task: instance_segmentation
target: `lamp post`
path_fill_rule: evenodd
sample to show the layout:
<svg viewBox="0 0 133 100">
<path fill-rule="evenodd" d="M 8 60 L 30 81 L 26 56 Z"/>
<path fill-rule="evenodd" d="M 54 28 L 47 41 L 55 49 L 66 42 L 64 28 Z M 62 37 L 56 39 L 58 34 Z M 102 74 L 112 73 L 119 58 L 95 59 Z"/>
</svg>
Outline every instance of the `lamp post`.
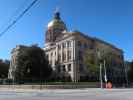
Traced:
<svg viewBox="0 0 133 100">
<path fill-rule="evenodd" d="M 99 68 L 100 71 L 99 75 L 100 83 L 101 88 L 103 88 L 103 84 L 102 75 L 102 68 L 101 55 L 99 51 L 96 53 L 98 54 L 98 58 L 100 62 L 100 70 Z"/>
</svg>

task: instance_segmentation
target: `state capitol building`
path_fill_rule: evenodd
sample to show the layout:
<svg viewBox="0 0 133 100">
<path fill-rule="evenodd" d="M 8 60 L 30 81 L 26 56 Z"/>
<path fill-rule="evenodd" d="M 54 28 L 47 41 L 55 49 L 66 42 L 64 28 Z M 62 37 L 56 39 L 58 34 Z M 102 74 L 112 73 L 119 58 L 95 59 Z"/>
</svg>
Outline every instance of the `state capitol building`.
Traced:
<svg viewBox="0 0 133 100">
<path fill-rule="evenodd" d="M 47 30 L 45 34 L 45 46 L 43 49 L 45 52 L 48 60 L 54 72 L 53 75 L 57 80 L 60 79 L 65 79 L 63 80 L 69 79 L 69 81 L 77 82 L 80 81 L 99 81 L 99 73 L 100 68 L 99 66 L 101 62 L 102 68 L 101 67 L 103 79 L 104 81 L 104 75 L 106 71 L 106 76 L 107 80 L 110 80 L 117 83 L 121 83 L 125 82 L 125 73 L 124 62 L 123 51 L 115 46 L 100 39 L 86 35 L 78 31 L 75 31 L 69 32 L 66 25 L 63 21 L 60 16 L 60 14 L 58 11 L 54 13 L 53 19 L 49 22 L 47 26 Z M 17 47 L 13 49 L 11 53 L 12 53 L 10 66 L 9 73 L 9 78 L 13 80 L 13 76 L 12 74 L 14 71 L 16 67 L 15 67 L 17 63 L 17 54 L 21 53 L 22 52 L 22 48 L 26 48 L 24 46 L 18 45 Z"/>
<path fill-rule="evenodd" d="M 44 50 L 46 53 L 48 59 L 53 69 L 57 74 L 57 77 L 60 78 L 64 78 L 69 77 L 72 81 L 77 82 L 77 81 L 86 80 L 90 79 L 99 80 L 99 74 L 97 73 L 92 73 L 87 64 L 85 61 L 87 54 L 91 54 L 89 55 L 93 62 L 93 64 L 97 64 L 99 67 L 98 58 L 99 53 L 100 55 L 109 54 L 107 58 L 110 59 L 111 56 L 111 62 L 105 64 L 107 76 L 107 79 L 114 81 L 120 81 L 120 82 L 124 81 L 125 77 L 124 70 L 124 64 L 123 51 L 120 49 L 111 44 L 97 38 L 91 37 L 84 34 L 78 31 L 69 32 L 66 25 L 60 17 L 60 13 L 59 12 L 55 12 L 54 14 L 54 18 L 49 22 L 47 26 L 47 30 L 45 36 L 45 46 Z"/>
</svg>

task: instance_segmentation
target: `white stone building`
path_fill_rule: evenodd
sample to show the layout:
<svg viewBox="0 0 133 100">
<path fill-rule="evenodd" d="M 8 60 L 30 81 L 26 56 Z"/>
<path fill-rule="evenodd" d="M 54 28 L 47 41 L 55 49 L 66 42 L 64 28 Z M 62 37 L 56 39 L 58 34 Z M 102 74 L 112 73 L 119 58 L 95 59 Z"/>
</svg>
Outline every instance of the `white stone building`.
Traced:
<svg viewBox="0 0 133 100">
<path fill-rule="evenodd" d="M 114 71 L 108 71 L 111 72 L 107 75 L 110 77 L 115 77 L 116 79 L 119 78 L 124 79 L 124 74 L 121 74 L 124 72 L 123 59 L 123 51 L 120 49 L 106 42 L 99 39 L 84 35 L 83 33 L 77 31 L 69 32 L 65 24 L 60 17 L 60 13 L 59 12 L 55 12 L 53 20 L 50 22 L 48 24 L 47 30 L 45 36 L 45 47 L 44 49 L 48 58 L 49 62 L 54 70 L 58 73 L 59 77 L 71 77 L 72 81 L 80 81 L 80 78 L 89 76 L 89 72 L 83 60 L 84 60 L 85 53 L 86 51 L 90 51 L 93 52 L 94 57 L 96 55 L 97 57 L 97 52 L 100 52 L 101 54 L 107 51 L 110 51 L 114 56 L 115 67 L 113 66 L 112 65 L 113 69 L 118 69 Z M 97 59 L 94 60 L 97 61 Z M 61 66 L 58 66 L 59 65 Z"/>
<path fill-rule="evenodd" d="M 106 71 L 107 71 L 107 78 L 113 81 L 114 82 L 120 82 L 125 81 L 124 64 L 123 51 L 120 49 L 111 44 L 99 39 L 92 37 L 86 35 L 78 31 L 69 32 L 65 24 L 60 17 L 60 13 L 55 11 L 53 20 L 49 22 L 47 26 L 48 26 L 47 29 L 45 36 L 45 48 L 43 48 L 52 67 L 57 76 L 53 76 L 63 79 L 64 78 L 70 79 L 75 82 L 77 82 L 83 80 L 88 80 L 90 77 L 90 80 L 92 80 L 92 76 L 94 76 L 93 74 L 95 74 L 95 78 L 98 80 L 99 78 L 99 73 L 93 73 L 89 69 L 85 62 L 86 57 L 88 52 L 90 53 L 89 57 L 93 59 L 93 63 L 99 63 L 98 60 L 98 53 L 100 52 L 101 55 L 103 55 L 109 52 L 108 59 L 112 58 L 111 59 L 109 66 Z M 16 66 L 18 58 L 19 59 L 17 55 L 23 51 L 23 48 L 27 48 L 24 46 L 18 46 L 12 50 L 11 62 L 9 72 L 9 78 L 12 79 L 13 79 L 13 71 L 14 73 Z"/>
</svg>

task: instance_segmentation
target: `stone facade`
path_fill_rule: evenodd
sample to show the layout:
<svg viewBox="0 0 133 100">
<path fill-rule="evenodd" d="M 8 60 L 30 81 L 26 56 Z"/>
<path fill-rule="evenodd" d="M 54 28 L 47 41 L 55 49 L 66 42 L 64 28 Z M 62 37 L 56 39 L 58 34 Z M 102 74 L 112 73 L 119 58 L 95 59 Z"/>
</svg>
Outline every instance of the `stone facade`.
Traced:
<svg viewBox="0 0 133 100">
<path fill-rule="evenodd" d="M 67 76 L 71 77 L 72 81 L 76 81 L 75 82 L 82 80 L 79 78 L 83 77 L 87 77 L 89 76 L 89 72 L 86 67 L 86 65 L 83 61 L 85 54 L 86 51 L 94 52 L 93 53 L 94 56 L 98 54 L 96 53 L 99 52 L 102 54 L 103 54 L 108 51 L 109 52 L 113 55 L 114 62 L 114 66 L 112 66 L 112 69 L 114 70 L 107 70 L 108 72 L 107 77 L 109 77 L 112 81 L 115 77 L 117 81 L 118 78 L 124 79 L 124 65 L 123 51 L 120 49 L 111 44 L 108 43 L 102 40 L 85 35 L 82 33 L 77 31 L 69 32 L 67 31 L 66 26 L 62 20 L 61 20 L 59 12 L 56 12 L 55 15 L 54 19 L 48 24 L 48 28 L 46 33 L 45 46 L 44 51 L 45 51 L 48 58 L 49 62 L 52 66 L 53 69 L 58 73 L 59 77 L 66 76 L 67 78 Z M 97 56 L 95 59 L 96 63 L 97 61 Z M 60 67 L 57 67 L 59 63 Z M 49 39 L 48 37 L 49 35 Z"/>
</svg>

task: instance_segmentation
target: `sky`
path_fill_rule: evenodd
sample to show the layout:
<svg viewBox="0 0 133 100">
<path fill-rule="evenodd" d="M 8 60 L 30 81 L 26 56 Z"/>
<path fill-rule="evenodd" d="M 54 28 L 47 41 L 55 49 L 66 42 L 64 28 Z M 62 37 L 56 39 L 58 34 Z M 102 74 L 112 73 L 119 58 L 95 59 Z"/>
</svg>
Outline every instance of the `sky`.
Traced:
<svg viewBox="0 0 133 100">
<path fill-rule="evenodd" d="M 63 20 L 66 24 L 69 32 L 70 31 L 77 30 L 89 36 L 96 37 L 108 42 L 123 50 L 124 54 L 125 60 L 132 60 L 133 58 L 133 45 L 132 47 L 133 39 L 133 0 L 39 0 L 20 20 L 1 37 L 0 38 L 0 58 L 3 59 L 10 59 L 12 49 L 16 47 L 16 45 L 28 45 L 37 44 L 42 48 L 44 47 L 45 41 L 45 32 L 47 29 L 47 24 L 52 20 L 55 9 L 58 7 L 61 14 L 62 21 Z M 0 0 L 0 33 L 25 9 L 33 0 Z"/>
</svg>

